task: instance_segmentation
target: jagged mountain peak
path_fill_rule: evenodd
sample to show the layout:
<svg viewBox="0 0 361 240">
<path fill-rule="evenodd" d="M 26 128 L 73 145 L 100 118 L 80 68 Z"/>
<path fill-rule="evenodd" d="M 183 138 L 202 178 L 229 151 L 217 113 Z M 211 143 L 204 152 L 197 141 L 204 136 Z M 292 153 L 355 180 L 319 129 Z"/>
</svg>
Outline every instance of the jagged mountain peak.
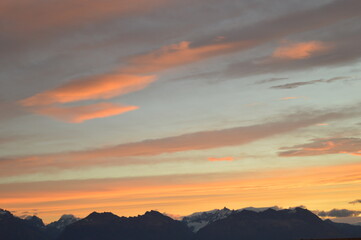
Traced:
<svg viewBox="0 0 361 240">
<path fill-rule="evenodd" d="M 81 220 L 80 219 L 71 214 L 63 214 L 59 219 L 59 220 L 53 222 L 47 225 L 48 229 L 49 228 L 57 229 L 57 231 L 62 231 L 67 226 L 79 220 Z"/>
<path fill-rule="evenodd" d="M 151 210 L 146 212 L 145 213 L 143 216 L 147 216 L 160 217 L 168 217 L 159 212 L 154 210 Z"/>
<path fill-rule="evenodd" d="M 42 219 L 34 215 L 32 216 L 27 216 L 23 219 L 26 221 L 31 225 L 38 228 L 45 228 L 45 224 L 44 224 Z"/>
<path fill-rule="evenodd" d="M 9 216 L 13 216 L 14 215 L 10 212 L 4 209 L 1 209 L 0 207 L 0 216 L 5 216 L 5 215 Z"/>
</svg>

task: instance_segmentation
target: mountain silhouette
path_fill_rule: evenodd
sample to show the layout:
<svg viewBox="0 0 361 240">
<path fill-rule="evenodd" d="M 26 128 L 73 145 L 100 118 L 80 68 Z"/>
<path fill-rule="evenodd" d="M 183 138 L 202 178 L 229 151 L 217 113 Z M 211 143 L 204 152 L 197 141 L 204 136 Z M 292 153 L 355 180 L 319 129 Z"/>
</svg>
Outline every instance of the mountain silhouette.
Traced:
<svg viewBox="0 0 361 240">
<path fill-rule="evenodd" d="M 63 233 L 60 235 L 59 240 L 94 240 L 99 239 L 114 240 L 119 239 L 136 240 L 140 239 L 155 240 L 167 240 L 171 239 L 176 240 L 186 240 L 192 238 L 192 232 L 184 223 L 172 219 L 156 211 L 150 211 L 142 215 L 135 217 L 119 217 L 111 213 L 98 213 L 94 212 L 85 218 L 66 227 Z"/>
<path fill-rule="evenodd" d="M 186 217 L 181 221 L 175 220 L 157 211 L 149 211 L 144 214 L 133 217 L 120 217 L 110 212 L 99 213 L 95 212 L 80 220 L 71 215 L 63 215 L 59 220 L 46 225 L 37 216 L 32 216 L 22 219 L 13 215 L 8 211 L 0 209 L 0 240 L 7 240 L 124 240 L 237 240 L 241 239 L 266 240 L 334 239 L 336 238 L 361 239 L 361 226 L 333 222 L 329 220 L 323 220 L 309 210 L 301 208 L 288 209 L 268 208 L 257 209 L 253 208 L 235 210 L 225 209 L 194 213 Z"/>
<path fill-rule="evenodd" d="M 25 220 L 14 216 L 8 211 L 0 209 L 0 239 L 3 240 L 47 240 L 48 237 L 43 229 L 44 225 L 39 225 L 38 219 L 31 219 Z"/>
</svg>

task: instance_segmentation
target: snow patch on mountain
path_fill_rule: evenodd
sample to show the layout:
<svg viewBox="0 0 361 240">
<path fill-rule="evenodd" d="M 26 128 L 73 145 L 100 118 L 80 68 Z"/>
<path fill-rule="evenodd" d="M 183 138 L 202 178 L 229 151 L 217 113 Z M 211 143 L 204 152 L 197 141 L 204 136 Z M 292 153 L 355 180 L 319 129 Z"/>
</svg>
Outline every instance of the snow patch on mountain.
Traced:
<svg viewBox="0 0 361 240">
<path fill-rule="evenodd" d="M 59 230 L 61 230 L 65 229 L 65 227 L 79 220 L 79 218 L 77 218 L 73 215 L 69 214 L 64 214 L 66 215 L 62 215 L 60 219 L 57 221 L 53 222 L 49 224 L 48 223 L 48 227 L 52 227 L 55 228 Z"/>
<path fill-rule="evenodd" d="M 201 212 L 197 212 L 183 218 L 182 221 L 186 223 L 189 228 L 192 229 L 193 232 L 197 232 L 201 229 L 209 224 L 227 217 L 233 213 L 238 212 L 245 210 L 257 212 L 262 212 L 267 210 L 270 209 L 276 210 L 277 211 L 282 209 L 277 206 L 274 206 L 270 207 L 261 207 L 263 208 L 248 207 L 235 210 L 231 210 L 227 208 L 210 210 L 210 211 Z"/>
<path fill-rule="evenodd" d="M 185 217 L 181 220 L 187 224 L 189 228 L 191 228 L 193 232 L 196 232 L 207 225 L 218 220 L 228 217 L 233 211 L 227 208 L 222 208 L 224 209 L 215 209 L 210 211 L 202 212 L 197 212 Z"/>
</svg>

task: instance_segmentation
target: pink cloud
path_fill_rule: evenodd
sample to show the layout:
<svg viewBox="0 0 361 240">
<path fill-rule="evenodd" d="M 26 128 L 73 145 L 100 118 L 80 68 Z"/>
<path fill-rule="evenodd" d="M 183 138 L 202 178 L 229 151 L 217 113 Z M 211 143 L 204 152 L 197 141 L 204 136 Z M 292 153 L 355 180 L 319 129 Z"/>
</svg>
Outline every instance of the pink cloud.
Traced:
<svg viewBox="0 0 361 240">
<path fill-rule="evenodd" d="M 65 0 L 54 0 L 50 1 L 34 0 L 24 0 L 20 1 L 2 0 L 0 7 L 1 18 L 12 23 L 12 29 L 6 29 L 19 34 L 28 34 L 32 32 L 52 31 L 53 30 L 66 29 L 90 23 L 94 21 L 99 22 L 116 17 L 120 17 L 128 15 L 146 12 L 159 7 L 168 3 L 168 0 L 139 0 L 135 1 L 117 0 L 104 0 L 100 1 L 94 0 L 81 1 Z"/>
<path fill-rule="evenodd" d="M 101 165 L 126 165 L 152 163 L 157 163 L 160 161 L 148 162 L 146 158 L 133 158 L 131 157 L 149 156 L 199 150 L 212 149 L 230 146 L 244 145 L 258 140 L 293 131 L 302 128 L 313 126 L 317 123 L 325 121 L 348 118 L 355 115 L 357 113 L 353 110 L 351 111 L 337 112 L 320 114 L 301 112 L 297 114 L 285 116 L 282 120 L 253 125 L 190 133 L 158 139 L 146 139 L 142 141 L 126 143 L 100 148 L 89 149 L 70 152 L 62 152 L 50 154 L 21 156 L 9 158 L 4 158 L 0 159 L 0 174 L 4 175 L 16 175 L 26 173 L 40 172 L 49 169 L 55 170 L 66 169 L 73 169 Z M 319 141 L 329 141 L 336 142 L 335 138 L 325 140 L 315 140 L 315 143 L 287 148 L 283 148 L 283 150 L 290 150 L 279 154 L 282 156 L 321 154 L 329 150 L 322 151 L 310 150 L 310 148 L 324 148 L 326 143 L 319 143 Z M 338 148 L 338 152 L 344 151 L 357 153 L 361 148 L 355 149 L 355 148 L 358 139 L 338 139 L 337 147 L 342 142 L 350 148 Z M 356 143 L 354 144 L 347 144 L 348 141 Z"/>
<path fill-rule="evenodd" d="M 275 50 L 272 55 L 274 58 L 287 59 L 291 59 L 293 60 L 309 58 L 315 54 L 329 50 L 331 48 L 329 44 L 323 42 L 317 41 L 309 41 L 311 42 L 307 42 L 293 43 L 287 44 L 276 49 Z"/>
<path fill-rule="evenodd" d="M 222 157 L 218 158 L 210 157 L 209 156 L 208 161 L 213 161 L 211 162 L 218 161 L 232 161 L 235 159 L 232 157 Z"/>
<path fill-rule="evenodd" d="M 282 150 L 286 150 L 288 151 L 283 151 L 278 154 L 281 156 L 289 157 L 296 156 L 311 156 L 329 154 L 347 154 L 357 156 L 361 155 L 361 138 L 327 138 L 325 139 L 313 139 L 311 143 L 302 144 L 289 147 L 281 148 Z"/>
<path fill-rule="evenodd" d="M 72 123 L 80 123 L 89 120 L 99 118 L 103 118 L 107 117 L 121 114 L 138 109 L 140 107 L 134 106 L 125 106 L 117 104 L 108 103 L 100 103 L 83 106 L 67 107 L 62 107 L 52 106 L 33 109 L 34 112 L 43 115 L 49 116 L 56 119 L 67 122 Z"/>
<path fill-rule="evenodd" d="M 137 73 L 141 72 L 142 73 L 157 72 L 180 66 L 195 62 L 218 55 L 224 54 L 232 50 L 247 44 L 241 42 L 231 43 L 222 43 L 203 45 L 205 46 L 193 47 L 191 46 L 191 42 L 187 41 L 184 41 L 179 43 L 166 46 L 159 49 L 146 54 L 135 57 L 130 61 L 130 66 L 124 69 L 125 72 Z"/>
<path fill-rule="evenodd" d="M 27 107 L 48 105 L 56 103 L 65 103 L 95 99 L 107 99 L 143 89 L 155 80 L 155 76 L 139 76 L 133 75 L 109 74 L 72 81 L 57 88 L 40 93 L 20 101 L 20 104 Z"/>
</svg>

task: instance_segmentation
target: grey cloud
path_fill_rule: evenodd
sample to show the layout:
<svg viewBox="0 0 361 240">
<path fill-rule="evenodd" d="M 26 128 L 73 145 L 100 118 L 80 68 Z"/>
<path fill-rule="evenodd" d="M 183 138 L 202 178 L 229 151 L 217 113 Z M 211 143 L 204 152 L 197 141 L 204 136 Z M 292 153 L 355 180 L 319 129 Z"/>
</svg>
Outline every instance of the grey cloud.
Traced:
<svg viewBox="0 0 361 240">
<path fill-rule="evenodd" d="M 346 209 L 333 209 L 329 211 L 322 211 L 318 212 L 318 216 L 323 217 L 354 217 L 358 216 L 361 212 L 361 211 L 350 210 Z"/>
<path fill-rule="evenodd" d="M 287 150 L 279 152 L 279 156 L 287 157 L 302 156 L 311 156 L 329 154 L 336 154 L 340 153 L 354 155 L 361 155 L 360 148 L 361 150 L 361 138 L 324 138 L 320 139 L 312 139 L 310 143 L 303 144 L 297 145 L 290 147 L 284 147 L 280 149 Z"/>
<path fill-rule="evenodd" d="M 306 85 L 309 85 L 319 83 L 329 83 L 337 81 L 344 80 L 348 79 L 350 77 L 334 77 L 336 78 L 327 79 L 323 79 L 308 81 L 301 82 L 297 82 L 280 85 L 273 86 L 270 88 L 279 89 L 291 89 Z"/>
<path fill-rule="evenodd" d="M 361 203 L 361 199 L 359 199 L 355 200 L 348 203 L 353 204 Z"/>
<path fill-rule="evenodd" d="M 258 84 L 268 83 L 281 81 L 289 79 L 290 78 L 284 77 L 280 77 L 278 78 L 274 78 L 266 79 L 256 82 Z"/>
</svg>

